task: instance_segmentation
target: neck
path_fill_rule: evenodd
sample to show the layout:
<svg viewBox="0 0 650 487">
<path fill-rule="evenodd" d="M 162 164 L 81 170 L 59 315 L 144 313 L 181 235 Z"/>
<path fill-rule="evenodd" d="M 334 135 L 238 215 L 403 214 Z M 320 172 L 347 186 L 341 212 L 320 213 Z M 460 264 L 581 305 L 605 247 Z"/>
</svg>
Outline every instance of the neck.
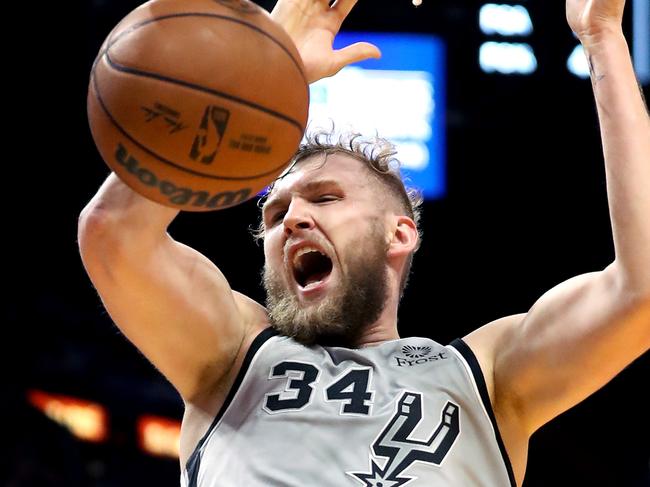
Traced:
<svg viewBox="0 0 650 487">
<path fill-rule="evenodd" d="M 365 329 L 363 331 L 359 338 L 355 341 L 354 346 L 358 348 L 362 348 L 377 345 L 390 340 L 394 340 L 400 338 L 397 328 L 397 319 L 398 299 L 394 298 L 390 298 L 387 303 L 382 313 L 377 320 Z"/>
</svg>

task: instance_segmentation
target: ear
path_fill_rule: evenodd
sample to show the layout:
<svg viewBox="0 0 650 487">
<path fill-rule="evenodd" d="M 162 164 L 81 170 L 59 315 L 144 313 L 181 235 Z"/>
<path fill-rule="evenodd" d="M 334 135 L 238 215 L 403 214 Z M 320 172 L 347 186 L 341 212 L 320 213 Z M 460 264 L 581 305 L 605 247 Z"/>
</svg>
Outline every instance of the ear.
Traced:
<svg viewBox="0 0 650 487">
<path fill-rule="evenodd" d="M 388 246 L 387 255 L 390 257 L 405 256 L 411 253 L 417 246 L 419 237 L 415 222 L 407 216 L 401 215 L 392 215 L 391 220 L 390 230 L 387 236 L 387 242 Z"/>
</svg>

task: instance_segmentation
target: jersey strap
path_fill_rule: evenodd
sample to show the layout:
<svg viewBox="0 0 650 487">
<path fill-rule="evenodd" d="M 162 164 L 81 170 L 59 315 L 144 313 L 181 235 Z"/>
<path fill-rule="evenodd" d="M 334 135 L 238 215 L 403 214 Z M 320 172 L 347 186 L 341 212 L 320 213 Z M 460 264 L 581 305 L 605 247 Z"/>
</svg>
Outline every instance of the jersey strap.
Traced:
<svg viewBox="0 0 650 487">
<path fill-rule="evenodd" d="M 479 391 L 480 397 L 484 407 L 491 421 L 495 434 L 497 443 L 506 467 L 511 486 L 516 487 L 516 483 L 512 466 L 500 434 L 489 396 L 486 384 L 479 363 L 470 347 L 461 339 L 457 338 L 450 343 L 450 346 L 454 347 L 463 357 L 469 366 Z"/>
<path fill-rule="evenodd" d="M 212 423 L 188 460 L 186 464 L 186 468 L 188 476 L 188 487 L 196 487 L 201 457 L 201 449 L 211 432 L 219 422 L 236 394 L 249 368 L 253 358 L 262 345 L 272 337 L 279 333 L 273 328 L 266 328 L 255 338 L 246 354 L 240 369 L 234 383 L 229 392 L 224 402 Z"/>
</svg>

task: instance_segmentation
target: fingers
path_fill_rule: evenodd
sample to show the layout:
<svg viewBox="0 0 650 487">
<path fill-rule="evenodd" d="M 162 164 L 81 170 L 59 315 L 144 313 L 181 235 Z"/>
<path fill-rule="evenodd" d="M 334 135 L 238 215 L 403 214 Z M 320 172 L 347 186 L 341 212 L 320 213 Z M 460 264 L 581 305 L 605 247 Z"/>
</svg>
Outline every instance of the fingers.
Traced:
<svg viewBox="0 0 650 487">
<path fill-rule="evenodd" d="M 335 63 L 336 73 L 344 67 L 350 64 L 372 58 L 381 58 L 381 52 L 377 46 L 366 42 L 359 42 L 338 50 L 334 51 L 335 59 Z"/>
<path fill-rule="evenodd" d="M 347 17 L 347 16 L 356 4 L 358 0 L 336 0 L 334 4 L 333 4 L 331 8 L 338 11 L 343 19 Z"/>
</svg>

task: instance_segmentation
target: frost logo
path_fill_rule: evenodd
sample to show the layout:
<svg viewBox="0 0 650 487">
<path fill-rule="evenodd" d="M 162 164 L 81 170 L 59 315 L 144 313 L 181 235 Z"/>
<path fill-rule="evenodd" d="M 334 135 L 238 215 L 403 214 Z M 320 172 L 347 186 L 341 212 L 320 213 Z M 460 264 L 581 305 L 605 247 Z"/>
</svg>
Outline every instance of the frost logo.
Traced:
<svg viewBox="0 0 650 487">
<path fill-rule="evenodd" d="M 401 349 L 402 357 L 396 356 L 392 357 L 396 360 L 396 365 L 400 367 L 408 366 L 407 367 L 448 359 L 447 351 L 443 350 L 432 355 L 433 348 L 430 346 L 426 346 L 404 345 Z"/>
<path fill-rule="evenodd" d="M 421 358 L 425 356 L 430 354 L 432 349 L 428 346 L 421 346 L 423 347 L 416 346 L 406 345 L 402 347 L 402 354 L 410 358 Z"/>
<path fill-rule="evenodd" d="M 399 476 L 415 462 L 427 463 L 439 467 L 449 452 L 460 432 L 460 407 L 449 401 L 444 406 L 439 424 L 428 440 L 419 440 L 410 437 L 422 418 L 422 394 L 405 391 L 397 401 L 396 412 L 372 445 L 372 453 L 370 459 L 370 472 L 345 472 L 362 483 L 366 487 L 396 487 L 401 486 L 418 477 Z M 377 457 L 386 458 L 384 462 L 377 461 Z"/>
</svg>

